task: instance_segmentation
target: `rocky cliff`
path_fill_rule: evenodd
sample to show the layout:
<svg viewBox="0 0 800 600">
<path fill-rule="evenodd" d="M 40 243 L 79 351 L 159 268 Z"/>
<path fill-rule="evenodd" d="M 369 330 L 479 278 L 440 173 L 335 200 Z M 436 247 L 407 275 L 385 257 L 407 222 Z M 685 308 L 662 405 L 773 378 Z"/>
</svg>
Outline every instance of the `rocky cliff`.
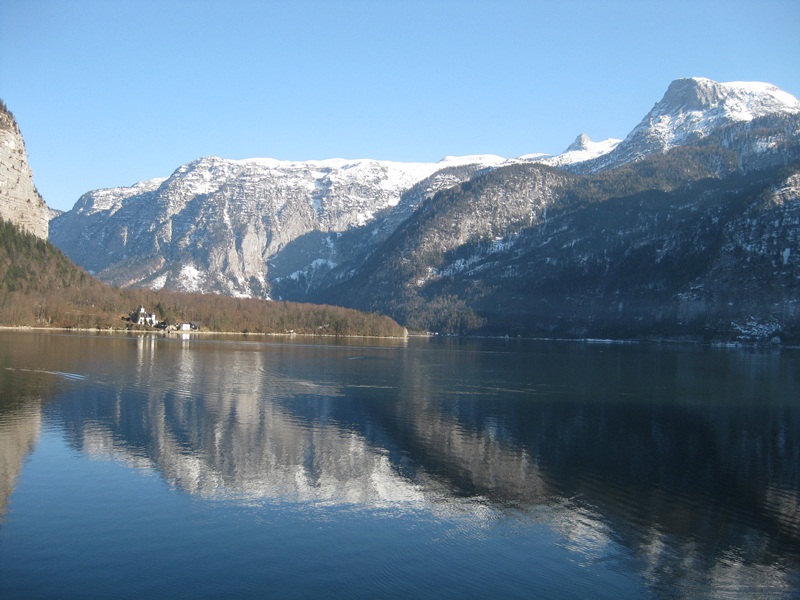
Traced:
<svg viewBox="0 0 800 600">
<path fill-rule="evenodd" d="M 4 103 L 0 100 L 0 217 L 15 224 L 41 238 L 47 239 L 48 235 L 49 209 L 34 186 L 32 173 L 27 161 L 27 156 L 23 139 L 15 119 Z"/>
<path fill-rule="evenodd" d="M 116 285 L 174 289 L 193 292 L 215 292 L 237 296 L 268 297 L 272 278 L 314 265 L 328 265 L 334 256 L 335 240 L 344 232 L 363 227 L 396 207 L 401 214 L 410 210 L 420 198 L 469 177 L 479 169 L 502 163 L 501 157 L 481 156 L 445 159 L 439 163 L 400 163 L 371 160 L 337 160 L 294 162 L 266 159 L 230 160 L 209 156 L 180 167 L 167 179 L 157 179 L 127 187 L 92 191 L 81 197 L 72 210 L 52 220 L 50 227 L 51 238 L 70 258 L 105 281 Z"/>
</svg>

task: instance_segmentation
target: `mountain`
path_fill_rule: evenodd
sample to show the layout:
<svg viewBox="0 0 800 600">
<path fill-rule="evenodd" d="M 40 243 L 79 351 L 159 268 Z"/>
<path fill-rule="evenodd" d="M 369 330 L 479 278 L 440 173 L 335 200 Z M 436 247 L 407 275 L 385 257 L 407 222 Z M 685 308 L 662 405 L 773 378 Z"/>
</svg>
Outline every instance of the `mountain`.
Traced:
<svg viewBox="0 0 800 600">
<path fill-rule="evenodd" d="M 532 155 L 529 157 L 521 157 L 536 163 L 556 167 L 567 167 L 571 165 L 579 165 L 606 155 L 613 151 L 619 144 L 621 140 L 612 138 L 599 142 L 593 142 L 585 133 L 581 133 L 561 154 L 553 156 L 548 156 Z"/>
<path fill-rule="evenodd" d="M 13 115 L 2 101 L 0 101 L 0 218 L 17 224 L 24 229 L 41 238 L 46 239 L 48 234 L 49 209 L 34 186 L 31 169 L 28 164 L 24 142 L 19 128 Z"/>
<path fill-rule="evenodd" d="M 100 328 L 129 328 L 131 324 L 119 318 L 141 304 L 156 308 L 159 318 L 170 322 L 190 320 L 209 330 L 275 333 L 300 333 L 337 335 L 406 336 L 406 330 L 387 317 L 362 313 L 341 307 L 305 305 L 290 303 L 269 303 L 254 299 L 240 300 L 219 296 L 190 295 L 166 291 L 120 290 L 109 287 L 76 265 L 47 240 L 47 219 L 51 213 L 35 190 L 25 156 L 23 139 L 11 114 L 0 101 L 0 174 L 3 194 L 0 198 L 0 325 Z M 132 186 L 131 190 L 101 192 L 94 195 L 94 201 L 83 209 L 88 218 L 126 201 L 130 195 L 139 196 L 154 193 L 165 180 L 156 180 Z M 193 177 L 211 177 L 201 169 L 195 169 Z M 57 219 L 62 215 L 56 211 L 52 211 Z"/>
<path fill-rule="evenodd" d="M 278 271 L 329 260 L 333 237 L 349 229 L 362 227 L 395 208 L 399 214 L 413 206 L 420 198 L 466 178 L 477 171 L 504 162 L 497 156 L 446 158 L 438 163 L 399 163 L 372 160 L 287 162 L 268 159 L 235 160 L 207 157 L 182 166 L 166 179 L 155 179 L 129 187 L 92 191 L 81 197 L 72 210 L 52 220 L 50 227 L 52 239 L 67 255 L 105 281 L 117 285 L 221 293 L 237 296 L 267 297 L 270 287 L 271 261 L 278 260 Z M 282 251 L 290 245 L 295 249 L 291 258 Z M 411 198 L 403 195 L 414 189 Z"/>
<path fill-rule="evenodd" d="M 85 194 L 72 210 L 51 221 L 51 237 L 76 261 L 113 284 L 198 290 L 290 300 L 332 303 L 386 314 L 415 329 L 465 333 L 629 337 L 638 335 L 722 339 L 800 339 L 797 306 L 798 165 L 800 161 L 800 102 L 773 86 L 760 83 L 720 83 L 696 78 L 677 80 L 626 138 L 595 143 L 582 134 L 559 156 L 529 155 L 509 160 L 493 156 L 450 158 L 431 164 L 341 160 L 293 163 L 264 159 L 241 161 L 206 158 L 179 168 L 170 178 Z"/>
<path fill-rule="evenodd" d="M 777 162 L 786 161 L 785 145 L 797 144 L 799 132 L 796 115 L 800 114 L 800 101 L 773 85 L 757 82 L 718 83 L 708 79 L 695 77 L 673 81 L 662 98 L 630 133 L 625 139 L 614 147 L 612 151 L 582 164 L 576 171 L 587 173 L 616 167 L 641 159 L 654 153 L 663 153 L 675 147 L 696 144 L 709 137 L 725 132 L 725 136 L 720 145 L 737 149 L 742 153 L 744 160 L 762 161 L 777 153 Z M 757 140 L 757 147 L 746 148 L 748 137 Z M 758 133 L 761 128 L 771 128 L 770 137 Z"/>
<path fill-rule="evenodd" d="M 798 339 L 798 285 L 800 269 L 796 255 L 800 233 L 800 172 L 798 166 L 724 178 L 701 176 L 705 155 L 694 158 L 697 176 L 687 184 L 670 178 L 674 163 L 688 168 L 693 157 L 678 148 L 671 155 L 647 159 L 645 178 L 638 169 L 618 170 L 600 178 L 586 179 L 531 165 L 502 168 L 434 198 L 393 236 L 352 276 L 319 291 L 319 296 L 366 310 L 382 310 L 413 328 L 452 332 L 574 337 L 699 336 L 711 339 Z M 509 189 L 509 179 L 519 188 L 548 190 L 530 197 L 530 212 L 513 215 L 484 212 L 499 205 Z M 452 218 L 467 211 L 481 213 L 483 228 L 463 226 Z"/>
</svg>

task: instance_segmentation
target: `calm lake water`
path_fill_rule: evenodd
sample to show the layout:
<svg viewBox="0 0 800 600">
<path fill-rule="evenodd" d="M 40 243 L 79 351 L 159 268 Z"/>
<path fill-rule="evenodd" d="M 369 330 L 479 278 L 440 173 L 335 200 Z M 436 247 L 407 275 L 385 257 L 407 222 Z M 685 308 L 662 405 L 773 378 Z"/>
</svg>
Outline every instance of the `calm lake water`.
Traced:
<svg viewBox="0 0 800 600">
<path fill-rule="evenodd" d="M 795 598 L 800 597 L 800 353 L 792 350 L 721 349 L 708 347 L 501 341 L 281 341 L 264 338 L 197 338 L 15 332 L 0 332 L 0 597 L 7 598 Z"/>
</svg>

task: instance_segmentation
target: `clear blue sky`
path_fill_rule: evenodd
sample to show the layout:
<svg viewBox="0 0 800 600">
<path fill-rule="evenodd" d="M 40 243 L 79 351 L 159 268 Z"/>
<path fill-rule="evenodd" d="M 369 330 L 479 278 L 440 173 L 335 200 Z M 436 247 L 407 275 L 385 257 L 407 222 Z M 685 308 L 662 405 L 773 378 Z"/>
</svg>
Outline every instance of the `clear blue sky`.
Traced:
<svg viewBox="0 0 800 600">
<path fill-rule="evenodd" d="M 260 1 L 254 0 L 0 0 L 0 96 L 17 118 L 24 137 L 36 185 L 51 208 L 70 209 L 81 194 L 95 188 L 119 186 L 169 174 L 182 164 L 208 154 L 229 158 L 270 157 L 279 159 L 372 158 L 401 161 L 435 161 L 447 155 L 488 153 L 511 157 L 537 152 L 559 153 L 583 131 L 595 140 L 625 136 L 663 94 L 672 79 L 699 75 L 719 81 L 768 81 L 800 97 L 800 3 L 796 0 L 647 1 L 377 0 Z"/>
</svg>

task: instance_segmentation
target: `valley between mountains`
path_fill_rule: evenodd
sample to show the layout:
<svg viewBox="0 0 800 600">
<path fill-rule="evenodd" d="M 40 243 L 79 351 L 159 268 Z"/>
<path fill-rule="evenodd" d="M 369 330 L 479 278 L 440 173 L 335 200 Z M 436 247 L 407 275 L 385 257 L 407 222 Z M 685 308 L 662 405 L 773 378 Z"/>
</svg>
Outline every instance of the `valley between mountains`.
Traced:
<svg viewBox="0 0 800 600">
<path fill-rule="evenodd" d="M 688 339 L 785 343 L 800 342 L 800 101 L 772 85 L 747 82 L 720 83 L 700 78 L 676 80 L 625 139 L 594 142 L 582 135 L 559 156 L 532 155 L 511 159 L 487 155 L 446 158 L 437 163 L 399 163 L 364 159 L 291 162 L 268 159 L 230 160 L 209 156 L 179 167 L 170 177 L 85 193 L 71 210 L 50 220 L 49 239 L 71 259 L 104 282 L 117 286 L 213 293 L 241 297 L 333 304 L 387 315 L 413 330 L 444 333 L 519 336 Z"/>
</svg>

